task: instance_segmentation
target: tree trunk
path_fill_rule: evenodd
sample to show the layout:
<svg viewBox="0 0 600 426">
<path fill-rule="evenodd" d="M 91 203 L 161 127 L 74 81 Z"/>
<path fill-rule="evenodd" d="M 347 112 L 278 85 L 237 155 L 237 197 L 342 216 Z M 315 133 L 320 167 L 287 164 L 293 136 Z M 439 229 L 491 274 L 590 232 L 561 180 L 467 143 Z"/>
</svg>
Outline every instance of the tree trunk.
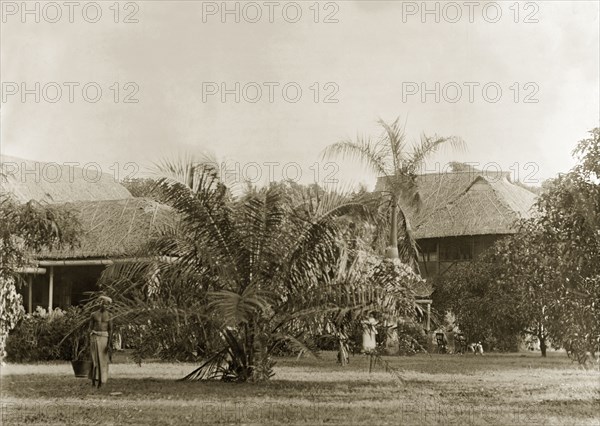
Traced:
<svg viewBox="0 0 600 426">
<path fill-rule="evenodd" d="M 397 236 L 398 232 L 397 228 L 398 216 L 398 197 L 392 194 L 390 225 L 390 231 L 388 243 L 388 247 L 386 247 L 385 258 L 390 259 L 399 259 L 398 244 L 398 240 Z M 396 329 L 390 331 L 390 335 L 385 340 L 386 351 L 388 355 L 395 355 L 399 353 L 398 336 Z"/>
<path fill-rule="evenodd" d="M 537 337 L 539 341 L 540 345 L 541 355 L 542 357 L 546 357 L 547 346 L 546 343 L 546 336 L 544 330 L 545 332 L 543 325 L 539 325 L 537 329 Z"/>
<path fill-rule="evenodd" d="M 398 215 L 398 199 L 396 196 L 392 196 L 391 217 L 390 230 L 388 246 L 386 249 L 385 257 L 389 259 L 395 259 L 399 258 L 398 249 L 397 229 Z"/>
<path fill-rule="evenodd" d="M 542 357 L 546 357 L 547 346 L 546 343 L 546 337 L 542 335 L 538 336 L 538 337 L 540 344 L 541 355 Z"/>
</svg>

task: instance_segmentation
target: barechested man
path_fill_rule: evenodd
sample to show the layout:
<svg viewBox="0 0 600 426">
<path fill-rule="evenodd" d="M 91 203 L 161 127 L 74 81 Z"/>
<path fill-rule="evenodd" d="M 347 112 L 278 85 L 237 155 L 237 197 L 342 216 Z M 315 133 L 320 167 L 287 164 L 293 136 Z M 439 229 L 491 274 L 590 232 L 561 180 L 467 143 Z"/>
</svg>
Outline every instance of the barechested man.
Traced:
<svg viewBox="0 0 600 426">
<path fill-rule="evenodd" d="M 96 386 L 100 387 L 107 382 L 108 375 L 109 352 L 112 339 L 112 319 L 106 307 L 113 301 L 108 296 L 100 296 L 98 299 L 100 303 L 99 309 L 91 314 L 89 325 L 90 333 L 90 349 L 93 363 L 93 367 L 89 374 L 92 381 L 92 386 Z"/>
</svg>

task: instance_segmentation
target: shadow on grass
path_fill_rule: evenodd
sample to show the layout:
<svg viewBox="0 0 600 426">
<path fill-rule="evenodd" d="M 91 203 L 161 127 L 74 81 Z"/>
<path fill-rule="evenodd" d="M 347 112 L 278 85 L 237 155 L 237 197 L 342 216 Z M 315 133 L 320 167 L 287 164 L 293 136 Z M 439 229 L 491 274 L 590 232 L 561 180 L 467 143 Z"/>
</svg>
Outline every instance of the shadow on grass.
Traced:
<svg viewBox="0 0 600 426">
<path fill-rule="evenodd" d="M 484 356 L 454 355 L 421 355 L 410 357 L 383 357 L 400 376 L 402 381 L 392 372 L 386 372 L 384 366 L 377 365 L 372 375 L 368 373 L 369 360 L 367 356 L 358 355 L 351 357 L 349 366 L 341 367 L 335 364 L 335 352 L 325 352 L 319 361 L 309 358 L 277 358 L 277 373 L 274 379 L 268 382 L 255 384 L 239 384 L 216 381 L 175 381 L 194 369 L 194 364 L 147 364 L 141 369 L 133 364 L 118 364 L 111 372 L 111 377 L 104 389 L 94 390 L 88 380 L 75 378 L 67 372 L 70 366 L 50 366 L 46 372 L 43 366 L 36 367 L 35 374 L 25 366 L 14 366 L 15 373 L 2 376 L 2 395 L 18 398 L 55 398 L 98 397 L 115 392 L 120 392 L 130 398 L 179 398 L 183 399 L 233 397 L 245 399 L 257 395 L 276 394 L 285 398 L 300 395 L 335 395 L 352 392 L 367 387 L 377 394 L 379 390 L 437 388 L 442 391 L 465 395 L 480 392 L 484 395 L 489 394 L 489 377 L 494 374 L 494 387 L 514 386 L 512 380 L 519 376 L 521 390 L 530 385 L 537 383 L 536 374 L 543 374 L 546 384 L 553 385 L 554 369 L 562 369 L 561 377 L 584 375 L 561 354 L 552 354 L 547 358 L 515 355 L 493 354 Z"/>
</svg>

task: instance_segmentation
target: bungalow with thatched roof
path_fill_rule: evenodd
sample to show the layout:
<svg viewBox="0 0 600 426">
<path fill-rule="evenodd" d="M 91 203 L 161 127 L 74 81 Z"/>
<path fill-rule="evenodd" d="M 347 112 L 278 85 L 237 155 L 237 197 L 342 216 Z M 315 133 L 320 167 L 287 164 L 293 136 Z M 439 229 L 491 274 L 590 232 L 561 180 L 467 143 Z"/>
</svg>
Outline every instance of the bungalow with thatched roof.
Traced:
<svg viewBox="0 0 600 426">
<path fill-rule="evenodd" d="M 57 307 L 63 308 L 83 302 L 88 292 L 98 290 L 97 281 L 106 265 L 119 261 L 123 261 L 139 255 L 145 244 L 165 227 L 174 226 L 173 209 L 150 199 L 133 197 L 128 190 L 109 174 L 87 171 L 81 168 L 6 157 L 0 157 L 1 167 L 0 190 L 23 202 L 33 200 L 53 204 L 62 204 L 74 212 L 82 228 L 78 243 L 75 247 L 65 247 L 61 249 L 39 253 L 34 256 L 35 267 L 26 268 L 22 271 L 29 285 L 21 290 L 28 313 L 40 306 L 50 309 Z"/>
<path fill-rule="evenodd" d="M 493 244 L 498 238 L 515 232 L 515 223 L 519 218 L 530 218 L 536 194 L 510 181 L 510 172 L 485 172 L 474 170 L 461 172 L 426 174 L 417 176 L 417 183 L 422 201 L 420 208 L 405 206 L 414 237 L 417 241 L 420 252 L 420 267 L 423 277 L 429 277 L 442 274 L 458 262 L 469 261 L 475 258 Z M 382 178 L 378 182 L 378 189 L 382 189 L 385 182 Z"/>
<path fill-rule="evenodd" d="M 441 275 L 458 262 L 471 261 L 488 248 L 500 237 L 515 232 L 514 224 L 518 219 L 530 217 L 536 194 L 511 182 L 509 172 L 485 172 L 472 169 L 467 171 L 418 175 L 416 180 L 421 200 L 420 207 L 408 205 L 402 206 L 419 249 L 419 264 L 421 275 L 425 278 Z M 419 287 L 417 303 L 426 306 L 427 314 L 426 331 L 430 330 L 431 283 Z M 385 178 L 379 178 L 376 187 L 376 191 L 385 189 Z"/>
</svg>

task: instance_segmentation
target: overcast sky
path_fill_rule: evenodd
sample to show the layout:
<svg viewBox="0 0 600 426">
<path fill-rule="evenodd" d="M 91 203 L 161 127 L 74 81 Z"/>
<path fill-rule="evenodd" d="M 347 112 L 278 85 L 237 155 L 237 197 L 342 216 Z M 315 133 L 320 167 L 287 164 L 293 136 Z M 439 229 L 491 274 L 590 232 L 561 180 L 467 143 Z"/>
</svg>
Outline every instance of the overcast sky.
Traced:
<svg viewBox="0 0 600 426">
<path fill-rule="evenodd" d="M 34 13 L 22 15 L 21 2 L 3 2 L 1 37 L 1 154 L 54 162 L 96 162 L 106 170 L 118 161 L 121 177 L 133 169 L 123 170 L 127 161 L 144 165 L 165 155 L 210 151 L 221 159 L 242 164 L 257 163 L 265 174 L 271 168 L 275 179 L 281 178 L 285 163 L 298 162 L 304 182 L 313 180 L 320 151 L 329 144 L 358 133 L 377 135 L 376 118 L 392 120 L 399 115 L 406 123 L 409 140 L 415 140 L 420 133 L 461 136 L 468 146 L 465 152 L 446 151 L 432 161 L 466 161 L 511 170 L 515 176 L 531 182 L 547 178 L 572 167 L 571 150 L 599 121 L 599 3 L 595 1 L 523 2 L 511 9 L 514 2 L 478 2 L 471 11 L 460 1 L 451 6 L 429 1 L 428 8 L 439 10 L 439 23 L 434 13 L 422 15 L 421 2 L 338 1 L 326 3 L 298 2 L 302 15 L 297 18 L 298 7 L 290 2 L 241 4 L 227 3 L 232 10 L 239 8 L 239 24 L 234 13 L 222 15 L 221 2 L 180 1 L 121 2 L 117 19 L 113 2 L 99 2 L 103 15 L 94 24 L 96 10 L 83 1 L 73 11 L 73 23 L 69 23 L 69 9 L 58 1 L 61 18 L 56 18 L 57 7 L 39 3 L 39 24 Z M 341 165 L 339 172 L 321 163 L 319 179 L 331 173 L 345 181 L 373 183 L 373 178 L 353 166 Z M 222 103 L 221 83 L 231 90 Z M 22 100 L 23 83 L 33 92 Z M 286 168 L 287 176 L 293 178 L 297 168 Z M 103 91 L 97 102 L 92 102 L 98 87 Z M 69 101 L 69 83 L 73 89 L 73 102 Z M 421 88 L 431 90 L 423 100 Z"/>
</svg>

